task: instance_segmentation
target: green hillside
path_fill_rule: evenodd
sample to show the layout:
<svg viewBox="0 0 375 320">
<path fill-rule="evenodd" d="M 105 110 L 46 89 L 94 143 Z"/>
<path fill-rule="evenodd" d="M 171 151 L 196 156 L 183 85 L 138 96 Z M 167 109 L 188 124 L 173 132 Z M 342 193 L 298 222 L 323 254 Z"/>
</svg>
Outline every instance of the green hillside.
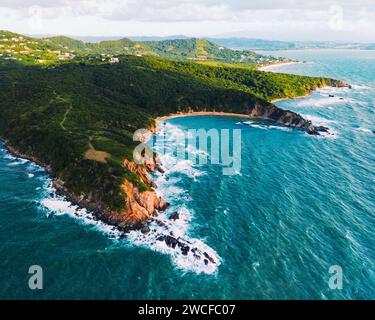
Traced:
<svg viewBox="0 0 375 320">
<path fill-rule="evenodd" d="M 97 43 L 89 43 L 63 36 L 59 36 L 39 39 L 27 37 L 6 31 L 0 31 L 0 61 L 13 60 L 25 63 L 29 63 L 42 65 L 46 65 L 68 61 L 110 61 L 113 57 L 121 55 L 151 56 L 180 61 L 186 60 L 204 62 L 214 62 L 248 66 L 249 67 L 261 66 L 279 62 L 285 60 L 259 55 L 251 51 L 241 50 L 232 50 L 212 43 L 206 40 L 200 39 L 183 39 L 156 41 L 133 41 L 126 38 L 118 40 L 104 41 Z"/>
<path fill-rule="evenodd" d="M 7 31 L 0 31 L 0 64 L 9 61 L 17 61 L 24 64 L 29 64 L 46 65 L 55 64 L 59 62 L 70 61 L 76 57 L 76 53 L 72 49 L 64 48 L 59 44 L 29 37 Z"/>
<path fill-rule="evenodd" d="M 130 57 L 123 57 L 120 61 L 131 60 L 136 64 L 142 67 L 150 67 L 156 69 L 166 69 L 185 74 L 204 81 L 213 85 L 241 91 L 249 93 L 267 101 L 284 98 L 293 98 L 306 95 L 318 87 L 329 86 L 337 86 L 337 81 L 332 79 L 315 77 L 306 77 L 287 74 L 269 73 L 253 69 L 222 65 L 214 66 L 198 63 L 192 63 L 180 61 L 173 61 L 147 58 L 143 59 L 133 59 Z"/>
<path fill-rule="evenodd" d="M 48 68 L 11 62 L 0 66 L 0 137 L 23 153 L 49 165 L 55 175 L 65 181 L 67 190 L 77 196 L 82 195 L 88 202 L 93 203 L 98 207 L 116 211 L 124 208 L 125 196 L 120 187 L 124 180 L 130 181 L 141 190 L 147 190 L 151 187 L 143 183 L 135 172 L 131 172 L 123 166 L 123 159 L 132 159 L 132 154 L 135 144 L 132 140 L 132 135 L 135 130 L 152 126 L 154 117 L 172 113 L 188 111 L 219 111 L 237 113 L 245 113 L 255 109 L 262 110 L 276 120 L 286 116 L 300 122 L 302 118 L 292 113 L 285 113 L 262 98 L 269 99 L 304 93 L 308 90 L 326 84 L 333 84 L 334 80 L 272 74 L 240 68 L 209 67 L 193 62 L 175 62 L 148 57 L 123 56 L 118 64 L 100 63 L 67 63 Z M 96 150 L 99 159 L 90 159 L 86 156 L 88 150 Z"/>
</svg>

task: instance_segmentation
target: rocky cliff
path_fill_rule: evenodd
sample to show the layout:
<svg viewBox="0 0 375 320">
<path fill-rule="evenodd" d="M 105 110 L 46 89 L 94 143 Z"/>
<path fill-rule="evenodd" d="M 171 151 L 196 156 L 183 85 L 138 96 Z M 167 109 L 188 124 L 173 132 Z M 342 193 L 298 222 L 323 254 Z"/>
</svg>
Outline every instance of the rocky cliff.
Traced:
<svg viewBox="0 0 375 320">
<path fill-rule="evenodd" d="M 126 207 L 125 211 L 121 213 L 121 215 L 126 223 L 130 225 L 138 225 L 144 223 L 152 217 L 156 215 L 157 211 L 163 211 L 170 205 L 157 195 L 156 191 L 152 190 L 140 192 L 138 188 L 134 186 L 134 184 L 129 181 L 125 180 L 122 186 L 122 189 L 126 195 Z M 154 161 L 150 164 L 145 164 L 139 165 L 132 161 L 126 160 L 124 162 L 124 166 L 129 170 L 137 174 L 137 175 L 141 181 L 152 188 L 156 188 L 155 184 L 152 180 L 149 172 L 153 172 L 156 170 L 162 171 L 161 167 L 157 164 L 155 156 Z"/>
<path fill-rule="evenodd" d="M 246 112 L 252 118 L 268 120 L 274 121 L 282 125 L 293 128 L 305 130 L 308 134 L 315 135 L 319 135 L 319 132 L 327 132 L 329 128 L 318 126 L 314 126 L 311 121 L 305 119 L 300 115 L 294 112 L 281 109 L 272 104 L 264 105 L 257 104 L 253 107 L 249 108 Z"/>
</svg>

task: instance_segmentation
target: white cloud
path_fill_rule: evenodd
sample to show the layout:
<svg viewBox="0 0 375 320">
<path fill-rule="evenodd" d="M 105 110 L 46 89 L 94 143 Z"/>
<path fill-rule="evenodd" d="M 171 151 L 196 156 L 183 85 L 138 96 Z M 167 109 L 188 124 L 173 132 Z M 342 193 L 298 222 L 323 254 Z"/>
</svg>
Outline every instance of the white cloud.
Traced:
<svg viewBox="0 0 375 320">
<path fill-rule="evenodd" d="M 342 7 L 338 5 L 332 5 L 330 8 L 329 12 L 331 16 L 329 20 L 329 27 L 333 30 L 343 30 L 344 26 L 344 12 L 343 7 Z"/>
<path fill-rule="evenodd" d="M 57 33 L 94 34 L 122 35 L 127 34 L 170 34 L 183 33 L 189 35 L 205 35 L 233 33 L 251 37 L 286 38 L 293 39 L 307 37 L 311 38 L 348 37 L 354 39 L 375 39 L 375 5 L 375 0 L 322 0 L 308 1 L 286 0 L 162 0 L 6 0 L 0 0 L 0 28 L 16 29 L 25 32 Z"/>
</svg>

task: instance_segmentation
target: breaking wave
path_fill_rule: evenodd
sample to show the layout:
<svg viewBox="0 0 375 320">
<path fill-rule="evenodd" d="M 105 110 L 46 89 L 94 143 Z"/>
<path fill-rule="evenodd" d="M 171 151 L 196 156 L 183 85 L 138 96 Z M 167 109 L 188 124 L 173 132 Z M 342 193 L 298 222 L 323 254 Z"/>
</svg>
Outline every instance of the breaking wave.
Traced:
<svg viewBox="0 0 375 320">
<path fill-rule="evenodd" d="M 190 199 L 186 191 L 177 186 L 179 174 L 195 179 L 203 173 L 188 160 L 181 160 L 174 163 L 172 154 L 166 153 L 160 156 L 166 173 L 154 175 L 155 181 L 158 186 L 158 194 L 171 204 L 170 208 L 153 219 L 147 227 L 147 233 L 142 230 L 134 230 L 125 235 L 116 228 L 97 220 L 94 214 L 88 210 L 74 205 L 63 196 L 58 195 L 52 185 L 51 179 L 46 178 L 43 190 L 43 196 L 40 201 L 41 209 L 45 212 L 47 217 L 51 215 L 59 216 L 66 215 L 85 225 L 93 226 L 97 230 L 103 233 L 110 238 L 117 241 L 123 241 L 125 245 L 142 246 L 161 253 L 170 255 L 172 261 L 177 268 L 186 272 L 212 274 L 216 273 L 220 264 L 220 256 L 206 244 L 204 239 L 189 237 L 189 228 L 194 212 L 186 206 Z M 167 128 L 173 135 L 174 126 L 168 124 Z M 173 213 L 176 219 L 170 218 Z M 185 202 L 183 206 L 180 201 Z"/>
<path fill-rule="evenodd" d="M 279 125 L 263 124 L 259 122 L 255 121 L 242 121 L 237 123 L 237 124 L 242 125 L 247 125 L 253 128 L 255 128 L 263 130 L 273 130 L 290 131 L 293 129 Z"/>
</svg>

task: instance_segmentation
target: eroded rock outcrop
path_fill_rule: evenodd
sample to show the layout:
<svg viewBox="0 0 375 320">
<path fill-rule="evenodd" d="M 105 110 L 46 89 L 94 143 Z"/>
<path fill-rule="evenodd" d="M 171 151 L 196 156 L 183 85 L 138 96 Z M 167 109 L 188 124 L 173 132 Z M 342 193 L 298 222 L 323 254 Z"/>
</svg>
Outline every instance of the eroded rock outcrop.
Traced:
<svg viewBox="0 0 375 320">
<path fill-rule="evenodd" d="M 305 119 L 300 115 L 294 112 L 286 110 L 281 109 L 272 104 L 264 105 L 257 104 L 253 107 L 248 109 L 247 113 L 250 117 L 259 119 L 270 120 L 274 121 L 282 125 L 289 127 L 305 130 L 308 134 L 315 135 L 319 135 L 319 132 L 327 132 L 329 128 L 323 127 L 318 127 L 313 125 L 311 121 Z"/>
<path fill-rule="evenodd" d="M 144 222 L 148 220 L 152 217 L 156 215 L 157 210 L 165 210 L 167 206 L 167 203 L 159 197 L 155 191 L 148 191 L 140 192 L 130 181 L 125 181 L 122 188 L 126 195 L 126 211 L 122 215 L 124 220 L 132 224 L 136 223 L 140 223 Z"/>
<path fill-rule="evenodd" d="M 126 179 L 121 187 L 126 195 L 126 210 L 121 215 L 124 220 L 130 224 L 141 224 L 147 222 L 152 217 L 156 215 L 158 211 L 163 211 L 170 205 L 159 197 L 153 189 L 146 191 L 140 192 L 138 188 L 135 185 Z M 124 162 L 124 166 L 130 171 L 136 174 L 142 182 L 152 188 L 156 187 L 150 176 L 149 171 L 153 172 L 156 170 L 162 170 L 159 164 L 157 163 L 155 154 L 151 163 L 139 165 L 132 161 L 126 160 Z"/>
</svg>

